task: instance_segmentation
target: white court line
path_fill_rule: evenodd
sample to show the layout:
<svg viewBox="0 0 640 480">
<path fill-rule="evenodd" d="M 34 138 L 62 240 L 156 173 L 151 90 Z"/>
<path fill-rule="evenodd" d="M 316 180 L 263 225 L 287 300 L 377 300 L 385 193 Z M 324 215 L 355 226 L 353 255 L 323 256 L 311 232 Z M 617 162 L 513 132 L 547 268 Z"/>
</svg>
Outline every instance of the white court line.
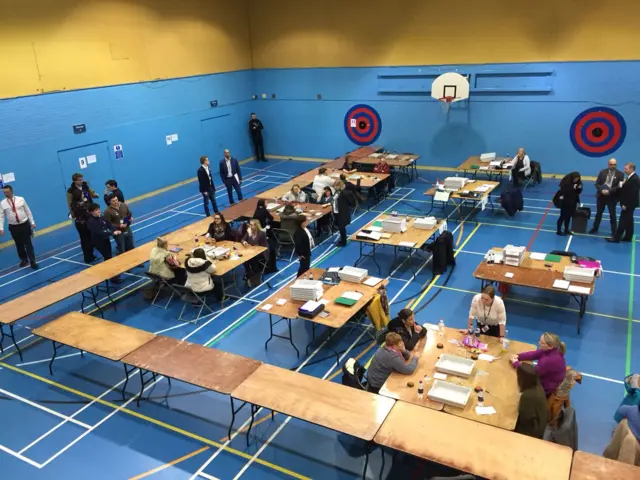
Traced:
<svg viewBox="0 0 640 480">
<path fill-rule="evenodd" d="M 176 213 L 185 214 L 196 216 L 205 217 L 207 216 L 204 214 L 194 212 L 182 211 L 173 209 L 169 211 Z"/>
<path fill-rule="evenodd" d="M 5 452 L 31 465 L 39 469 L 40 469 L 44 466 L 43 465 L 32 460 L 2 445 L 0 445 L 0 450 Z"/>
<path fill-rule="evenodd" d="M 90 428 L 90 426 L 82 422 L 76 420 L 71 417 L 62 414 L 56 411 L 13 393 L 7 391 L 3 389 L 0 389 L 0 394 L 2 394 L 9 397 L 27 404 L 55 416 L 66 420 L 71 422 L 84 428 Z M 22 454 L 23 450 L 18 453 Z"/>
<path fill-rule="evenodd" d="M 568 251 L 571 244 L 573 238 L 573 234 L 571 234 L 568 239 L 564 251 L 566 252 Z"/>
<path fill-rule="evenodd" d="M 12 280 L 6 282 L 2 284 L 0 284 L 0 288 L 11 284 L 17 281 L 21 280 L 30 276 L 41 272 L 58 264 L 62 263 L 62 261 L 58 261 L 51 264 L 37 269 L 24 275 L 22 275 Z"/>
<path fill-rule="evenodd" d="M 207 474 L 203 472 L 202 472 L 198 475 L 206 479 L 211 480 L 221 480 L 211 475 Z"/>
<path fill-rule="evenodd" d="M 618 384 L 624 384 L 624 381 L 595 375 L 585 373 L 581 373 L 583 376 L 600 380 Z"/>
<path fill-rule="evenodd" d="M 20 367 L 50 362 L 52 360 L 49 358 L 45 358 L 47 359 L 43 359 L 39 360 L 16 364 L 16 367 Z M 58 360 L 75 356 L 81 355 L 80 351 L 75 353 L 67 354 L 66 355 L 56 356 L 55 359 Z"/>
<path fill-rule="evenodd" d="M 50 258 L 52 258 L 65 262 L 71 263 L 82 266 L 87 267 L 92 266 L 85 263 L 68 259 L 62 258 L 56 257 L 58 256 L 54 256 Z M 146 280 L 149 277 L 146 277 L 139 275 L 126 272 L 122 273 L 126 276 L 130 276 Z"/>
</svg>

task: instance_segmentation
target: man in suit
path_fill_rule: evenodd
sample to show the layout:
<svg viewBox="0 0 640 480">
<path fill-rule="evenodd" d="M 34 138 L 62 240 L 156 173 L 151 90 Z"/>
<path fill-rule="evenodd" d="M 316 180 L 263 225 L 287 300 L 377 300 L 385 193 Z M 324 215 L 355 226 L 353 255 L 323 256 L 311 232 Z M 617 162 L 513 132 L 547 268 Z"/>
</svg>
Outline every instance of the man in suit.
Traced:
<svg viewBox="0 0 640 480">
<path fill-rule="evenodd" d="M 627 177 L 625 181 L 621 183 L 619 195 L 619 199 L 621 207 L 621 212 L 616 233 L 613 237 L 607 238 L 608 242 L 618 243 L 619 241 L 632 242 L 634 233 L 634 210 L 639 206 L 640 184 L 640 179 L 636 173 L 636 169 L 634 163 L 627 163 L 623 169 Z"/>
<path fill-rule="evenodd" d="M 197 175 L 199 186 L 199 190 L 201 193 L 203 198 L 205 214 L 208 218 L 210 216 L 210 212 L 208 204 L 210 200 L 213 207 L 214 213 L 218 213 L 218 210 L 215 193 L 215 186 L 212 177 L 209 165 L 209 160 L 207 156 L 201 156 L 200 161 L 201 165 L 197 171 Z"/>
<path fill-rule="evenodd" d="M 624 180 L 624 174 L 617 169 L 617 163 L 615 158 L 611 158 L 608 163 L 608 168 L 600 171 L 595 184 L 597 191 L 596 195 L 597 199 L 597 211 L 593 226 L 589 233 L 593 234 L 598 232 L 604 209 L 608 208 L 610 218 L 611 230 L 611 235 L 615 236 L 617 228 L 616 207 L 621 182 Z"/>
<path fill-rule="evenodd" d="M 251 119 L 249 122 L 249 127 L 250 133 L 254 147 L 255 157 L 256 161 L 267 161 L 264 155 L 263 137 L 262 136 L 263 124 L 257 117 L 255 113 L 251 113 Z"/>
<path fill-rule="evenodd" d="M 220 166 L 219 170 L 221 179 L 227 189 L 230 205 L 236 204 L 233 200 L 232 187 L 236 191 L 239 201 L 243 200 L 240 184 L 242 181 L 242 177 L 238 161 L 233 157 L 231 157 L 229 149 L 224 149 L 224 157 L 220 162 Z"/>
</svg>

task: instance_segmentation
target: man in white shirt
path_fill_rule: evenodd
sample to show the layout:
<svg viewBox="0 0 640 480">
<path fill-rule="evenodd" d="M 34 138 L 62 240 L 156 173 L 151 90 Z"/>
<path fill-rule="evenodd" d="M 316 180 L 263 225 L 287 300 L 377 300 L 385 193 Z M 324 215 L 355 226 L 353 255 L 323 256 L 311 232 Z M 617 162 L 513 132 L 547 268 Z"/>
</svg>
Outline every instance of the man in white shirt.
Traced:
<svg viewBox="0 0 640 480">
<path fill-rule="evenodd" d="M 318 169 L 318 174 L 314 178 L 312 188 L 316 194 L 318 199 L 322 197 L 324 188 L 329 187 L 333 190 L 334 183 L 334 179 L 326 174 L 327 169 L 323 167 Z"/>
<path fill-rule="evenodd" d="M 531 165 L 529 156 L 526 153 L 524 148 L 519 148 L 517 154 L 513 159 L 513 163 L 511 171 L 514 185 L 516 187 L 527 177 L 531 176 Z"/>
<path fill-rule="evenodd" d="M 23 197 L 14 196 L 13 189 L 10 185 L 4 185 L 3 190 L 5 198 L 0 203 L 0 235 L 4 236 L 4 222 L 6 217 L 10 232 L 16 246 L 20 260 L 20 268 L 24 267 L 30 263 L 32 269 L 37 269 L 34 250 L 31 239 L 33 231 L 36 226 L 33 216 L 26 202 Z"/>
</svg>

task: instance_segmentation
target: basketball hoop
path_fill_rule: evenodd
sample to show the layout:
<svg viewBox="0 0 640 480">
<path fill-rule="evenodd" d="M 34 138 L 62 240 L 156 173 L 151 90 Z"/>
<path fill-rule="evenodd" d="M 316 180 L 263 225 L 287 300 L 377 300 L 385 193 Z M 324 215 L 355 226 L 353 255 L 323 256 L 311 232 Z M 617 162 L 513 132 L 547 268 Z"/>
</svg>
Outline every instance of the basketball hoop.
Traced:
<svg viewBox="0 0 640 480">
<path fill-rule="evenodd" d="M 442 103 L 443 113 L 447 114 L 449 111 L 451 105 L 455 98 L 454 96 L 446 96 L 438 99 Z"/>
</svg>

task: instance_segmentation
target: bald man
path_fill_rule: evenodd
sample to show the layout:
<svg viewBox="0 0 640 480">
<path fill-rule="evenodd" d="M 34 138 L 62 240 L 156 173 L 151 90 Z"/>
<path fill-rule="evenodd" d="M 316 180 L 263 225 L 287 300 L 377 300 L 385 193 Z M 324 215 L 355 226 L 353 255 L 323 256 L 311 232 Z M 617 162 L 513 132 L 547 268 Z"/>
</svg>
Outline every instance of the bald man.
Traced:
<svg viewBox="0 0 640 480">
<path fill-rule="evenodd" d="M 614 236 L 606 239 L 608 242 L 618 243 L 619 241 L 632 242 L 634 235 L 634 210 L 639 207 L 640 187 L 640 179 L 636 173 L 636 168 L 634 163 L 627 163 L 623 169 L 627 177 L 620 186 L 619 197 L 621 212 L 617 230 Z"/>
<path fill-rule="evenodd" d="M 518 150 L 517 155 L 513 159 L 513 163 L 511 171 L 513 183 L 515 187 L 518 187 L 523 180 L 531 175 L 531 165 L 529 156 L 526 154 L 525 149 L 521 147 Z"/>
<path fill-rule="evenodd" d="M 617 162 L 615 158 L 611 158 L 608 162 L 608 167 L 600 171 L 595 183 L 597 202 L 597 210 L 593 226 L 589 233 L 594 234 L 598 232 L 604 210 L 608 207 L 611 229 L 611 235 L 614 236 L 617 230 L 616 207 L 618 199 L 618 195 L 621 183 L 624 179 L 624 173 L 617 169 Z"/>
<path fill-rule="evenodd" d="M 240 202 L 243 198 L 240 186 L 242 179 L 239 163 L 235 158 L 231 156 L 229 149 L 224 149 L 224 158 L 220 161 L 219 170 L 220 176 L 227 189 L 230 204 L 234 205 L 235 203 L 233 199 L 232 188 L 236 191 L 238 198 Z"/>
</svg>

